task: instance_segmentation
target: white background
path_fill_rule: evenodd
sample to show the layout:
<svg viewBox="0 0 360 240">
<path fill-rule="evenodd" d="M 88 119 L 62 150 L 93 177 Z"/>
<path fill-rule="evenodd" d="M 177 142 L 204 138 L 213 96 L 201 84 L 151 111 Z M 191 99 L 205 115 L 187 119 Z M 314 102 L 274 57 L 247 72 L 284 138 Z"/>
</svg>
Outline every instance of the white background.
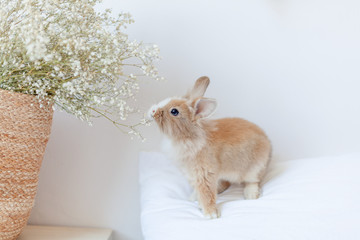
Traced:
<svg viewBox="0 0 360 240">
<path fill-rule="evenodd" d="M 206 75 L 212 80 L 206 96 L 218 99 L 219 107 L 215 117 L 238 116 L 254 122 L 264 128 L 273 143 L 275 160 L 347 153 L 360 150 L 360 5 L 359 1 L 341 0 L 336 1 L 306 0 L 239 0 L 205 1 L 183 0 L 179 1 L 159 0 L 106 0 L 100 8 L 112 8 L 115 13 L 122 11 L 131 12 L 136 21 L 127 30 L 130 38 L 158 44 L 161 49 L 162 60 L 158 65 L 161 72 L 168 80 L 164 83 L 154 83 L 146 81 L 139 96 L 139 103 L 144 111 L 152 104 L 166 97 L 183 94 L 199 76 Z M 90 127 L 66 114 L 57 112 L 54 116 L 52 134 L 42 166 L 37 200 L 30 222 L 34 224 L 105 227 L 115 229 L 115 239 L 141 239 L 138 176 L 138 154 L 140 150 L 158 150 L 160 135 L 155 125 L 142 130 L 148 141 L 144 144 L 131 140 L 105 121 L 96 121 L 94 127 Z"/>
</svg>

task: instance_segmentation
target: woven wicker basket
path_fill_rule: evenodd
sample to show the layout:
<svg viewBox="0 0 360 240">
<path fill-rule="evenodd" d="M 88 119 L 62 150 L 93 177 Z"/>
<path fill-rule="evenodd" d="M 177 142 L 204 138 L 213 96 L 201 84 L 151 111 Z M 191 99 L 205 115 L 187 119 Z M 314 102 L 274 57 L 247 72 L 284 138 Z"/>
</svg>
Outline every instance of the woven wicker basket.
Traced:
<svg viewBox="0 0 360 240">
<path fill-rule="evenodd" d="M 39 172 L 45 149 L 50 133 L 52 121 L 53 111 L 50 106 L 40 108 L 39 104 L 34 96 L 6 91 L 0 89 L 0 240 L 12 240 L 17 238 L 26 224 L 31 210 L 33 206 L 37 188 Z"/>
</svg>

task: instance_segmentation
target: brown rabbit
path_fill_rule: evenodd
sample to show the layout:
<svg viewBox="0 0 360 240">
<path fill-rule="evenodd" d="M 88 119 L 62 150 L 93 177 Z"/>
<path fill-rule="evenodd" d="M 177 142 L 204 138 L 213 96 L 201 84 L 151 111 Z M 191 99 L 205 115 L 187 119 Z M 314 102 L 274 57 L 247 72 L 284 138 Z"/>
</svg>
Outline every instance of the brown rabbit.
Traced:
<svg viewBox="0 0 360 240">
<path fill-rule="evenodd" d="M 171 139 L 173 145 L 177 150 L 177 158 L 184 170 L 190 183 L 194 188 L 197 198 L 205 216 L 211 218 L 219 217 L 220 213 L 216 205 L 217 193 L 221 193 L 229 187 L 231 183 L 245 183 L 244 192 L 245 199 L 258 199 L 260 192 L 260 184 L 271 156 L 271 144 L 264 131 L 254 124 L 243 119 L 237 118 L 226 118 L 214 120 L 207 119 L 214 113 L 217 106 L 216 99 L 202 98 L 210 82 L 209 77 L 201 77 L 196 82 L 193 88 L 183 98 L 168 98 L 150 108 L 149 117 L 155 120 L 161 131 Z"/>
</svg>

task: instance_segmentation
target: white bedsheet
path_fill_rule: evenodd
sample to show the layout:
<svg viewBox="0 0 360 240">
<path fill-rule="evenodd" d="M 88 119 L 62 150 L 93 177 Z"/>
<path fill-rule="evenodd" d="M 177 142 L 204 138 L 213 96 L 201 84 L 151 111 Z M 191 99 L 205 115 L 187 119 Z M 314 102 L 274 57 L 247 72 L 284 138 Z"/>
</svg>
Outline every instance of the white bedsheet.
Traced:
<svg viewBox="0 0 360 240">
<path fill-rule="evenodd" d="M 221 218 L 210 220 L 204 218 L 198 207 L 198 203 L 188 200 L 192 190 L 179 170 L 162 153 L 148 152 L 141 152 L 140 158 L 141 216 L 142 229 L 145 240 L 234 240 L 253 239 L 266 240 L 270 239 L 279 240 L 310 239 L 319 240 L 323 239 L 330 240 L 360 240 L 360 154 L 354 154 L 343 156 L 302 159 L 279 162 L 273 162 L 265 179 L 262 194 L 258 200 L 244 200 L 240 186 L 233 186 L 219 196 L 218 201 L 221 211 Z"/>
</svg>

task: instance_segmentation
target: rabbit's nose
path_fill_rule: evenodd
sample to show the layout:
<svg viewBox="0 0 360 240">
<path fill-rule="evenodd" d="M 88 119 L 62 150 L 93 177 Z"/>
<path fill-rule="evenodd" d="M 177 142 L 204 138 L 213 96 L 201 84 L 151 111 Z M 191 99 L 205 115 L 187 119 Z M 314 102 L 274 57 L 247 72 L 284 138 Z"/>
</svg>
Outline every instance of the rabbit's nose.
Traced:
<svg viewBox="0 0 360 240">
<path fill-rule="evenodd" d="M 157 105 L 153 105 L 149 110 L 147 116 L 148 120 L 153 120 L 157 110 Z"/>
</svg>

